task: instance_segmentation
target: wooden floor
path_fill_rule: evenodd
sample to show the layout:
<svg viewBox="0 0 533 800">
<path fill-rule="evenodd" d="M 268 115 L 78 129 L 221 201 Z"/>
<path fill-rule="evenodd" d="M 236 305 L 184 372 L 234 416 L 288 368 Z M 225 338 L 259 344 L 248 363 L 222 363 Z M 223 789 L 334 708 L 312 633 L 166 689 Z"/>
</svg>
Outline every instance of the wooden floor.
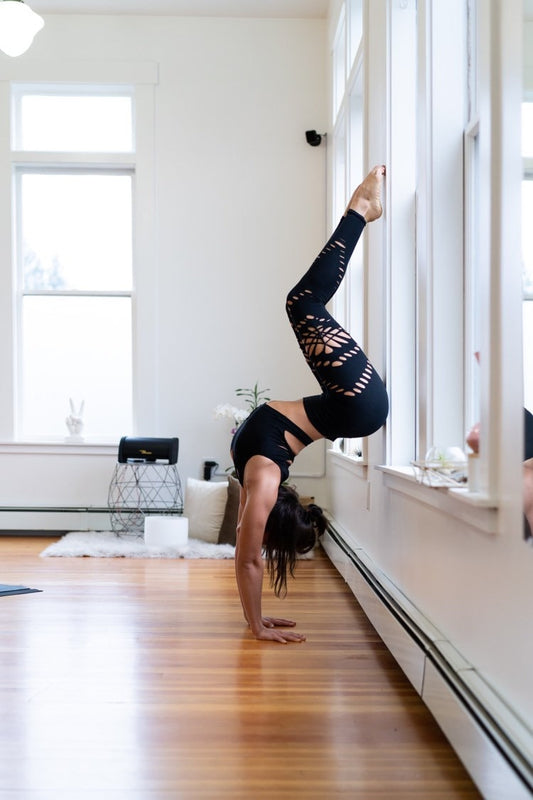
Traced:
<svg viewBox="0 0 533 800">
<path fill-rule="evenodd" d="M 151 559 L 38 558 L 50 539 L 0 537 L 0 582 L 43 588 L 43 593 L 0 598 L 0 800 L 228 800 L 275 800 L 355 798 L 366 800 L 448 800 L 480 797 L 430 715 L 364 616 L 341 578 L 323 554 L 309 562 L 300 562 L 286 601 L 269 599 L 264 612 L 293 617 L 309 638 L 305 644 L 281 645 L 253 641 L 243 623 L 236 595 L 232 561 L 183 561 Z"/>
</svg>

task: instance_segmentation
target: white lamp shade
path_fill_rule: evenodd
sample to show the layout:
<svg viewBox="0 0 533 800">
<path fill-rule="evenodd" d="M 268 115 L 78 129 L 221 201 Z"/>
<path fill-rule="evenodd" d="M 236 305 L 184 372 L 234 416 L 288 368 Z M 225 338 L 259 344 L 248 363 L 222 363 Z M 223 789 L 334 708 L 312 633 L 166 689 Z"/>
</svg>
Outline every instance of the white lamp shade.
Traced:
<svg viewBox="0 0 533 800">
<path fill-rule="evenodd" d="M 13 57 L 19 56 L 29 48 L 36 34 L 44 25 L 44 20 L 20 0 L 0 0 L 0 49 L 6 54 Z"/>
</svg>

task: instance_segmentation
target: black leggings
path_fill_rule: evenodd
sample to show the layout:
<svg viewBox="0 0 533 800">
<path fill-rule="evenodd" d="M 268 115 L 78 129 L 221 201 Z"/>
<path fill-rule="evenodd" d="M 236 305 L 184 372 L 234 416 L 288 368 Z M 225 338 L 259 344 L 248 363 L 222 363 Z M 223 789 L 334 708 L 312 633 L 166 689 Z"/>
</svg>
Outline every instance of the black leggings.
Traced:
<svg viewBox="0 0 533 800">
<path fill-rule="evenodd" d="M 366 224 L 364 218 L 351 209 L 342 219 L 324 248 L 303 277 L 288 294 L 286 308 L 290 322 L 306 360 L 322 389 L 322 394 L 303 399 L 305 409 L 311 423 L 326 439 L 366 436 L 379 429 L 384 423 L 388 413 L 388 397 L 383 383 L 359 346 L 326 309 L 326 305 L 339 287 L 354 249 Z"/>
</svg>

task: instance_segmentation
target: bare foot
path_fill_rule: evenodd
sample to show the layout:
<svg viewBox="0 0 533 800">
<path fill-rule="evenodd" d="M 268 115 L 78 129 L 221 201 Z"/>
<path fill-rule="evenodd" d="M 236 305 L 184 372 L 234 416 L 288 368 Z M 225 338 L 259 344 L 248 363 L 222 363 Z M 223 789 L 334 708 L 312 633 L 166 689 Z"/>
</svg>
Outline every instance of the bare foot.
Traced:
<svg viewBox="0 0 533 800">
<path fill-rule="evenodd" d="M 381 193 L 381 189 L 385 172 L 385 165 L 380 165 L 373 168 L 354 192 L 346 210 L 345 216 L 350 208 L 362 215 L 367 223 L 378 219 L 382 214 Z"/>
</svg>

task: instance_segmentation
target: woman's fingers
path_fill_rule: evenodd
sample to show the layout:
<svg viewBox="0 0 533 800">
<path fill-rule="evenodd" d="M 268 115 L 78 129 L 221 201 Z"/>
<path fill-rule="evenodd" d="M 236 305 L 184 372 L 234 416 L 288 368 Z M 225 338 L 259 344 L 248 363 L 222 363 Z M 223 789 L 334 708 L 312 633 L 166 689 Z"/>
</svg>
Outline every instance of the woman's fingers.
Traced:
<svg viewBox="0 0 533 800">
<path fill-rule="evenodd" d="M 263 617 L 263 624 L 267 627 L 294 627 L 296 624 L 296 622 L 288 619 L 281 618 Z"/>
<path fill-rule="evenodd" d="M 275 628 L 265 628 L 256 636 L 256 639 L 264 641 L 275 641 L 281 643 L 290 643 L 292 642 L 297 643 L 304 642 L 306 639 L 305 635 L 289 631 L 281 631 Z"/>
</svg>

